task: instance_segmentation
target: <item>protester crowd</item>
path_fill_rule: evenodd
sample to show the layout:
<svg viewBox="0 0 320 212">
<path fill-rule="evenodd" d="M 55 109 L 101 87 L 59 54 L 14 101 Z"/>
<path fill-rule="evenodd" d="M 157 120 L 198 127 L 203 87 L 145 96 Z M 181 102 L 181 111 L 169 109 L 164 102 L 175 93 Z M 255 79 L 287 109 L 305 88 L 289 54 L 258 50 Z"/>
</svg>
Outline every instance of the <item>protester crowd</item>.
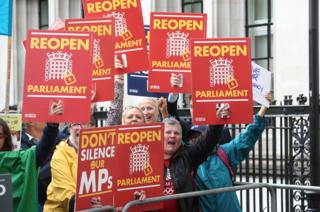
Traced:
<svg viewBox="0 0 320 212">
<path fill-rule="evenodd" d="M 240 162 L 246 158 L 265 128 L 264 116 L 267 108 L 262 106 L 260 110 L 254 117 L 254 123 L 249 125 L 239 135 L 232 139 L 227 127 L 222 125 L 192 126 L 180 119 L 177 113 L 177 99 L 175 94 L 169 94 L 168 100 L 164 98 L 155 99 L 151 98 L 144 98 L 135 106 L 129 106 L 123 109 L 123 76 L 117 76 L 115 80 L 116 98 L 112 103 L 108 113 L 107 125 L 129 125 L 164 122 L 164 173 L 163 178 L 164 182 L 163 195 L 167 195 L 216 188 L 233 186 L 233 171 Z M 12 145 L 10 131 L 6 122 L 0 118 L 0 174 L 7 173 L 12 174 L 14 211 L 73 211 L 76 189 L 77 164 L 80 129 L 96 126 L 84 123 L 68 123 L 58 131 L 59 123 L 24 123 L 23 128 L 21 150 L 12 152 Z M 202 196 L 198 198 L 189 198 L 165 201 L 161 211 L 241 211 L 239 202 L 234 192 L 222 193 L 222 194 Z M 149 196 L 144 190 L 134 192 L 135 198 L 142 200 Z M 100 198 L 92 198 L 92 207 L 101 207 Z M 218 118 L 223 113 L 227 112 L 226 108 L 221 108 L 216 111 Z M 53 112 L 59 114 L 62 110 L 62 106 L 57 106 Z M 273 98 L 269 93 L 267 98 L 270 102 Z M 192 98 L 190 112 L 192 116 Z M 118 63 L 117 67 L 122 67 Z"/>
<path fill-rule="evenodd" d="M 162 178 L 164 187 L 162 195 L 166 195 L 233 186 L 234 171 L 241 162 L 246 159 L 265 128 L 265 114 L 267 109 L 264 105 L 254 117 L 254 123 L 248 125 L 240 134 L 233 138 L 230 135 L 228 127 L 221 125 L 193 126 L 179 117 L 177 110 L 177 94 L 170 93 L 168 98 L 143 98 L 135 105 L 123 107 L 124 95 L 124 78 L 123 74 L 117 74 L 114 80 L 115 97 L 108 108 L 106 122 L 106 126 L 123 125 L 140 125 L 158 123 L 163 123 L 164 127 L 163 152 L 163 164 L 164 172 Z M 14 211 L 73 211 L 75 207 L 75 202 L 77 179 L 77 170 L 80 133 L 80 129 L 96 128 L 94 120 L 89 123 L 38 123 L 34 122 L 28 123 L 23 123 L 21 150 L 13 151 L 11 135 L 8 125 L 4 120 L 0 118 L 0 174 L 10 174 L 12 179 Z M 228 192 L 219 194 L 202 196 L 198 198 L 187 198 L 165 201 L 159 211 L 168 212 L 181 211 L 185 212 L 190 211 L 230 211 L 234 212 L 242 211 L 235 192 Z M 221 104 L 221 106 L 213 109 L 217 119 L 225 119 L 230 117 L 228 104 Z M 143 190 L 133 191 L 132 199 L 143 200 L 149 197 L 148 191 Z M 173 73 L 170 78 L 170 86 L 175 87 L 182 87 L 181 77 Z M 49 113 L 63 115 L 63 104 L 59 101 Z M 102 207 L 101 197 L 93 197 L 91 201 L 91 207 Z M 115 69 L 125 69 L 124 61 L 115 58 Z M 192 106 L 192 97 L 190 97 L 190 114 L 193 115 Z M 272 96 L 269 92 L 266 98 L 271 103 Z"/>
</svg>

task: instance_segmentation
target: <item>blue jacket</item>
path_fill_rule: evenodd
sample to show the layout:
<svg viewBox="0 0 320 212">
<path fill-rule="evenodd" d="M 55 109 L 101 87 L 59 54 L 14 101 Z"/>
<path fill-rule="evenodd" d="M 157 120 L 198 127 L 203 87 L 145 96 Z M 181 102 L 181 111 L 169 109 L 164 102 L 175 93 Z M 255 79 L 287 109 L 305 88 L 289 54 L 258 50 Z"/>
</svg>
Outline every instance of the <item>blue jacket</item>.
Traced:
<svg viewBox="0 0 320 212">
<path fill-rule="evenodd" d="M 265 123 L 264 119 L 257 115 L 254 115 L 254 124 L 249 124 L 241 133 L 228 143 L 224 144 L 220 146 L 225 152 L 228 157 L 229 162 L 232 168 L 235 170 L 236 166 L 240 164 L 246 158 L 265 128 Z M 207 160 L 200 165 L 197 171 L 196 178 L 197 185 L 199 190 L 202 190 L 233 186 L 232 180 L 229 171 L 220 158 L 216 155 L 214 150 Z M 201 196 L 199 199 L 200 207 L 202 212 L 219 212 L 226 211 L 235 212 L 242 211 L 237 197 L 235 192 L 227 192 L 213 195 Z"/>
</svg>

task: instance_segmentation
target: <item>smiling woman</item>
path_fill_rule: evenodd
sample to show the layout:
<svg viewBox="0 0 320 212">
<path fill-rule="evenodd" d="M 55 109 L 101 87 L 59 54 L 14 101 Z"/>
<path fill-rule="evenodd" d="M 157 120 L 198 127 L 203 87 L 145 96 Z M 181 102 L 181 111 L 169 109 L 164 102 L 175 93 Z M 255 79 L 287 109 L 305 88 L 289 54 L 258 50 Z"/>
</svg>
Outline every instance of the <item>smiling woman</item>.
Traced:
<svg viewBox="0 0 320 212">
<path fill-rule="evenodd" d="M 158 121 L 159 114 L 159 110 L 157 101 L 151 98 L 143 98 L 138 104 L 138 106 L 143 113 L 146 120 L 146 123 L 154 123 Z"/>
<path fill-rule="evenodd" d="M 142 124 L 146 123 L 146 121 L 143 112 L 137 107 L 133 106 L 129 106 L 127 107 L 126 107 L 122 114 L 122 125 Z"/>
</svg>

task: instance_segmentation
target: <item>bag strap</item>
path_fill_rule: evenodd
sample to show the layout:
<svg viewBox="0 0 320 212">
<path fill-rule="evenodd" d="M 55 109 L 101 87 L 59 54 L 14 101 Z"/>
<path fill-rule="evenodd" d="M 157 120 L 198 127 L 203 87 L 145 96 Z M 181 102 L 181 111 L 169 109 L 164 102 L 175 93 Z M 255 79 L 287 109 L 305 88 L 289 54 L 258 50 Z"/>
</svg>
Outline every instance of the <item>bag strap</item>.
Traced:
<svg viewBox="0 0 320 212">
<path fill-rule="evenodd" d="M 234 179 L 234 173 L 229 162 L 228 157 L 223 149 L 222 147 L 221 149 L 220 145 L 216 150 L 216 153 L 218 157 L 222 160 L 224 164 L 227 168 L 231 176 L 232 180 Z"/>
</svg>

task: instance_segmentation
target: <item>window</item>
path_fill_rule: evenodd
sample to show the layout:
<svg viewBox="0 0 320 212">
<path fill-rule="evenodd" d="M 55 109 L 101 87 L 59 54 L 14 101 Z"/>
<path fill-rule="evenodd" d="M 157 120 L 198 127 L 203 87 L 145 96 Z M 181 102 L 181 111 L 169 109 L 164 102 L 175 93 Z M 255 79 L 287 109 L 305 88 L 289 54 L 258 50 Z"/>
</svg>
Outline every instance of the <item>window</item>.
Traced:
<svg viewBox="0 0 320 212">
<path fill-rule="evenodd" d="M 182 0 L 182 12 L 196 13 L 200 13 L 203 12 L 203 1 L 201 0 Z"/>
<path fill-rule="evenodd" d="M 48 0 L 39 0 L 39 29 L 47 29 L 48 27 Z"/>
<path fill-rule="evenodd" d="M 272 63 L 273 55 L 272 51 L 273 41 L 273 36 L 272 32 L 273 28 L 272 15 L 272 0 L 245 0 L 246 8 L 246 36 L 251 37 L 251 42 L 252 60 L 256 63 L 272 72 Z"/>
</svg>

